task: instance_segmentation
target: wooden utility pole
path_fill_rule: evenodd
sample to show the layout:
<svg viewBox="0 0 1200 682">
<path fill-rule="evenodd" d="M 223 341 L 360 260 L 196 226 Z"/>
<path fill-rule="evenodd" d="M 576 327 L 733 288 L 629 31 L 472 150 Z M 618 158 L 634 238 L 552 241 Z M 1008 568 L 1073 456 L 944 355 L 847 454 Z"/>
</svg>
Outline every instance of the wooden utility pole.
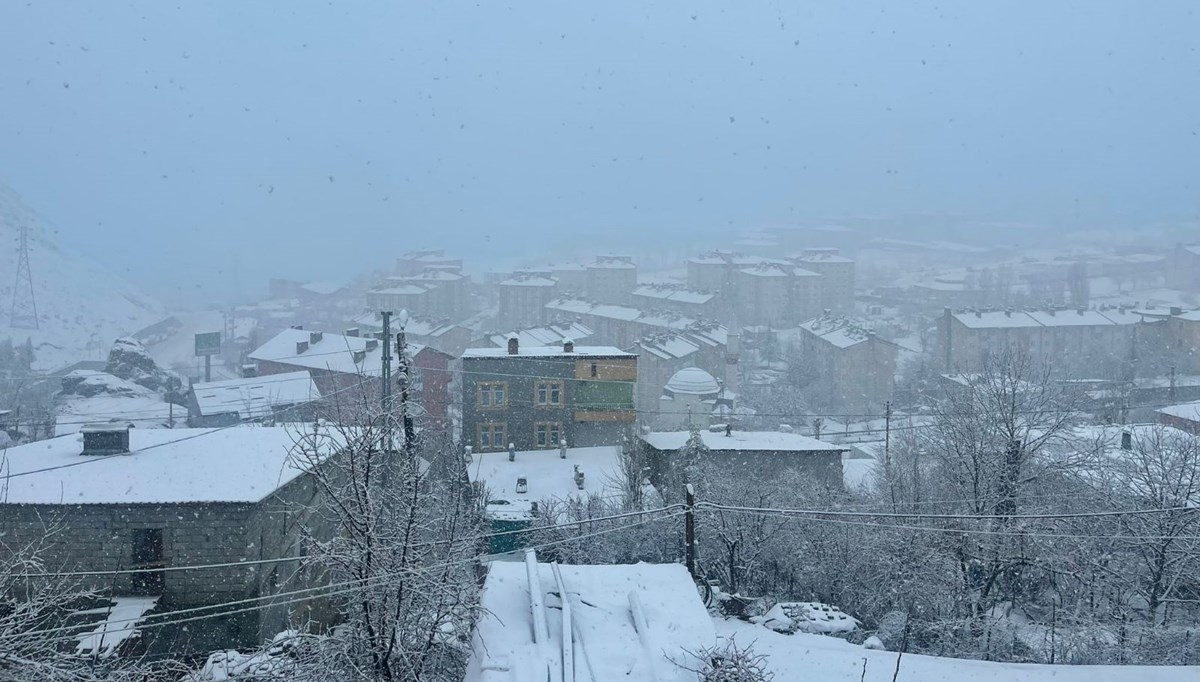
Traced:
<svg viewBox="0 0 1200 682">
<path fill-rule="evenodd" d="M 407 318 L 406 311 L 401 311 L 400 330 L 396 336 L 396 351 L 398 358 L 398 380 L 400 395 L 402 420 L 404 436 L 404 450 L 409 462 L 413 462 L 416 455 L 416 443 L 415 428 L 409 402 L 409 392 L 411 368 L 407 355 L 407 349 L 405 329 Z"/>
<path fill-rule="evenodd" d="M 395 448 L 392 435 L 391 367 L 390 342 L 390 322 L 392 313 L 388 311 L 381 311 L 382 325 L 381 382 L 381 404 L 383 424 L 381 443 L 381 448 L 388 453 Z"/>
<path fill-rule="evenodd" d="M 695 563 L 696 558 L 695 519 L 695 492 L 691 483 L 685 485 L 686 506 L 685 521 L 686 565 L 689 574 L 695 579 L 697 575 Z"/>
</svg>

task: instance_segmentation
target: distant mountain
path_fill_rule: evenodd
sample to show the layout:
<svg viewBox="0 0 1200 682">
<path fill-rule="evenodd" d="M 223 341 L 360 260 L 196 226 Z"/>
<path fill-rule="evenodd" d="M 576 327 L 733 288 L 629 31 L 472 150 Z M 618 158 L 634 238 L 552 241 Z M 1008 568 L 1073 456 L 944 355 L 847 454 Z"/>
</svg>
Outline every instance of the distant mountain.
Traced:
<svg viewBox="0 0 1200 682">
<path fill-rule="evenodd" d="M 35 369 L 51 369 L 82 359 L 103 359 L 115 339 L 132 333 L 162 318 L 163 312 L 161 304 L 101 265 L 78 255 L 62 251 L 38 217 L 11 188 L 0 183 L 0 338 L 11 337 L 17 344 L 30 337 L 35 347 Z M 23 223 L 30 226 L 29 245 L 33 282 L 40 326 L 37 330 L 12 329 L 10 315 L 17 269 L 20 227 Z"/>
</svg>

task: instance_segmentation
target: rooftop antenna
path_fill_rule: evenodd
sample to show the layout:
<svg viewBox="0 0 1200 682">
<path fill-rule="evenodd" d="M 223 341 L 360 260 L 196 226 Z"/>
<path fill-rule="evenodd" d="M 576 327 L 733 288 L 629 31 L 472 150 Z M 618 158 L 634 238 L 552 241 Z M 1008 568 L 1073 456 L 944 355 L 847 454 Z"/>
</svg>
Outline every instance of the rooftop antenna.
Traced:
<svg viewBox="0 0 1200 682">
<path fill-rule="evenodd" d="M 28 223 L 23 222 L 20 228 L 17 270 L 10 315 L 10 326 L 16 329 L 39 329 L 39 317 L 37 311 L 28 252 Z"/>
</svg>

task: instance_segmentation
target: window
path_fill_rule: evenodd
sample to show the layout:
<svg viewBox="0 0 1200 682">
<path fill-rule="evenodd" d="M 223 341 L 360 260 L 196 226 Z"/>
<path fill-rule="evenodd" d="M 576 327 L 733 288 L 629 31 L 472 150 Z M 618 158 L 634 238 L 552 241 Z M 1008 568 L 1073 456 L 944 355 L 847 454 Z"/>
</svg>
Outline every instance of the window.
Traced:
<svg viewBox="0 0 1200 682">
<path fill-rule="evenodd" d="M 132 563 L 134 568 L 159 568 L 164 565 L 163 528 L 142 528 L 132 530 L 131 535 L 132 553 Z M 135 591 L 144 592 L 162 591 L 164 583 L 164 574 L 160 572 L 143 572 L 133 574 L 132 585 Z"/>
<path fill-rule="evenodd" d="M 598 365 L 596 362 L 592 362 L 590 366 L 590 376 L 594 378 L 598 376 Z"/>
<path fill-rule="evenodd" d="M 502 408 L 506 406 L 507 394 L 507 382 L 482 382 L 477 385 L 477 405 L 481 408 Z"/>
<path fill-rule="evenodd" d="M 506 423 L 502 422 L 489 422 L 478 425 L 477 444 L 480 452 L 502 450 L 507 447 L 507 442 Z"/>
<path fill-rule="evenodd" d="M 535 424 L 534 433 L 535 448 L 550 448 L 557 447 L 561 440 L 561 422 L 540 422 Z"/>
<path fill-rule="evenodd" d="M 562 382 L 554 381 L 548 381 L 546 382 L 537 382 L 535 386 L 535 404 L 539 406 L 558 406 L 562 404 L 562 393 L 563 389 Z"/>
</svg>

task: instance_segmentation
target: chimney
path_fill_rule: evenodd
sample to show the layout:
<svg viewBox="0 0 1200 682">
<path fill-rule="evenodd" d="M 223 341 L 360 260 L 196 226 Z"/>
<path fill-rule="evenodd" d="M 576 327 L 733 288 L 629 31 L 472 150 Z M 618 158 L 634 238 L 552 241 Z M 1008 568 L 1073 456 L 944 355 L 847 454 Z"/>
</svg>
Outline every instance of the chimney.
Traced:
<svg viewBox="0 0 1200 682">
<path fill-rule="evenodd" d="M 1170 316 L 1177 316 L 1182 315 L 1183 311 L 1182 307 L 1178 306 L 1170 306 Z"/>
<path fill-rule="evenodd" d="M 518 355 L 519 349 L 519 341 L 517 336 L 513 335 L 508 338 L 507 345 L 507 355 Z"/>
<path fill-rule="evenodd" d="M 1128 430 L 1123 430 L 1121 437 L 1121 449 L 1125 451 L 1132 451 L 1132 433 Z"/>
<path fill-rule="evenodd" d="M 130 450 L 129 423 L 96 423 L 85 425 L 81 430 L 83 437 L 83 449 L 81 454 L 85 456 L 101 456 L 121 454 L 127 454 Z"/>
<path fill-rule="evenodd" d="M 1050 316 L 1055 316 L 1056 312 L 1055 308 L 1051 307 L 1047 309 L 1047 311 Z"/>
<path fill-rule="evenodd" d="M 731 437 L 732 433 L 732 425 L 731 423 L 727 423 L 725 429 L 725 436 L 727 437 Z"/>
<path fill-rule="evenodd" d="M 563 353 L 573 353 L 575 348 L 574 343 L 572 339 L 567 338 L 563 340 Z"/>
<path fill-rule="evenodd" d="M 323 338 L 323 332 L 318 331 L 310 332 L 310 344 L 314 345 L 320 342 Z"/>
<path fill-rule="evenodd" d="M 559 445 L 559 451 L 561 459 L 566 459 L 567 455 L 567 442 L 565 439 L 561 439 Z"/>
<path fill-rule="evenodd" d="M 1012 314 L 1012 309 L 1013 308 L 1009 307 L 1005 309 L 1005 315 L 1007 318 L 1011 318 Z"/>
<path fill-rule="evenodd" d="M 514 443 L 510 442 L 508 445 L 508 459 L 510 462 L 515 461 L 515 456 L 516 452 Z"/>
<path fill-rule="evenodd" d="M 519 494 L 524 494 L 528 492 L 528 485 L 527 478 L 523 476 L 516 478 L 515 492 Z"/>
<path fill-rule="evenodd" d="M 243 378 L 254 378 L 258 376 L 258 369 L 256 364 L 243 364 L 241 367 L 241 374 Z"/>
<path fill-rule="evenodd" d="M 357 338 L 360 334 L 360 330 L 358 327 L 356 327 L 345 329 L 344 335 L 348 337 L 353 337 Z"/>
<path fill-rule="evenodd" d="M 292 327 L 291 328 L 295 330 L 303 330 L 303 325 L 292 325 Z"/>
<path fill-rule="evenodd" d="M 302 354 L 308 350 L 309 346 L 309 341 L 300 341 L 296 343 L 296 350 L 295 354 L 298 355 Z"/>
<path fill-rule="evenodd" d="M 366 354 L 366 350 L 358 350 L 353 352 L 353 362 L 356 364 L 362 364 L 365 360 Z"/>
<path fill-rule="evenodd" d="M 573 476 L 575 484 L 579 490 L 583 490 L 585 486 L 585 474 L 579 469 L 579 465 L 577 463 L 574 467 L 574 474 Z"/>
</svg>

